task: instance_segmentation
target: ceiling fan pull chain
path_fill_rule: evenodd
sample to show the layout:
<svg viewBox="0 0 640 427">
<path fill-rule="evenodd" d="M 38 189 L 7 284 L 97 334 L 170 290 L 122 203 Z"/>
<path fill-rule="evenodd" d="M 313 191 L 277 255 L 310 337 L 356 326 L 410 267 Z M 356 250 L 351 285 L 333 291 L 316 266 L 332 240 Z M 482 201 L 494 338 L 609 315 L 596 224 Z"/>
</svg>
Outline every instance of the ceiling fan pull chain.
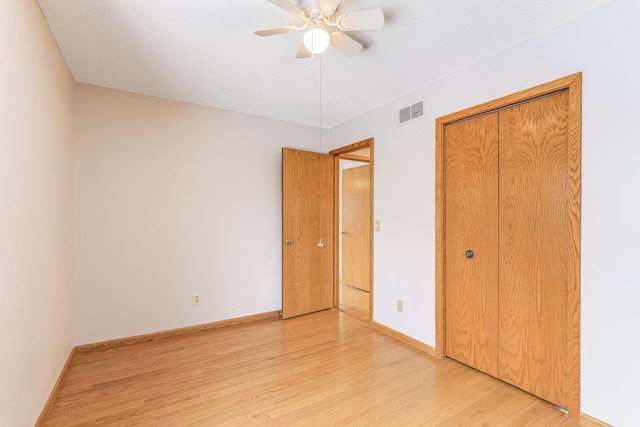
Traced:
<svg viewBox="0 0 640 427">
<path fill-rule="evenodd" d="M 319 58 L 319 76 L 320 74 L 319 83 L 319 139 L 320 175 L 319 184 L 320 188 L 319 195 L 319 243 L 316 245 L 321 248 L 324 247 L 323 241 L 324 215 L 324 179 L 323 181 L 324 173 L 324 158 L 322 152 L 322 62 L 323 64 L 322 57 Z"/>
</svg>

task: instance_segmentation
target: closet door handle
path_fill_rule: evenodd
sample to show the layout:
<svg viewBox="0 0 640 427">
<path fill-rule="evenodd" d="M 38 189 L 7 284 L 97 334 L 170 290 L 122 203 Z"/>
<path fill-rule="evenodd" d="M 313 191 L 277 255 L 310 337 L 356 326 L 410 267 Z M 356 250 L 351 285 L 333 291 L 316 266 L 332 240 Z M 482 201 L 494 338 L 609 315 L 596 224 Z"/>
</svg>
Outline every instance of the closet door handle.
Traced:
<svg viewBox="0 0 640 427">
<path fill-rule="evenodd" d="M 473 250 L 467 250 L 465 253 L 466 258 L 471 259 L 473 258 L 475 254 L 474 254 Z"/>
</svg>

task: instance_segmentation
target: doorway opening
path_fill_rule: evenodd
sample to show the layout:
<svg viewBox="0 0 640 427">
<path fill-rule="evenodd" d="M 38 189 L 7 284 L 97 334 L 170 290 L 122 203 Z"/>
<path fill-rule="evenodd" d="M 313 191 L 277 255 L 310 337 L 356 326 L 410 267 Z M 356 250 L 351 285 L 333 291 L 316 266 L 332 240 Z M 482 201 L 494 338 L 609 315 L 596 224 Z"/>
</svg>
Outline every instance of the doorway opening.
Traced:
<svg viewBox="0 0 640 427">
<path fill-rule="evenodd" d="M 334 195 L 335 219 L 335 231 L 334 306 L 347 314 L 370 323 L 372 317 L 373 285 L 373 137 L 329 152 L 335 158 L 335 186 Z"/>
</svg>

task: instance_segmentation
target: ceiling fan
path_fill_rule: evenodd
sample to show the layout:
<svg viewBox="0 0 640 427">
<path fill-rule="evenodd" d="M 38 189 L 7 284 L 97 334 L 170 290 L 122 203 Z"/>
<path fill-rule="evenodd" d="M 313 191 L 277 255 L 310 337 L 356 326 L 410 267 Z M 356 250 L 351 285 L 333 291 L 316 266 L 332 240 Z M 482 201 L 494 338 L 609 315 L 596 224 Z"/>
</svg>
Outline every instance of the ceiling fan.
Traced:
<svg viewBox="0 0 640 427">
<path fill-rule="evenodd" d="M 348 57 L 354 56 L 363 48 L 362 44 L 345 34 L 344 31 L 350 31 L 380 29 L 384 24 L 384 15 L 382 9 L 378 8 L 337 15 L 336 12 L 342 0 L 266 0 L 292 15 L 297 15 L 302 21 L 301 26 L 286 26 L 263 30 L 254 33 L 262 37 L 307 30 L 303 37 L 303 41 L 296 56 L 297 59 L 309 58 L 314 54 L 322 53 L 330 45 Z M 332 31 L 333 27 L 340 31 Z"/>
</svg>

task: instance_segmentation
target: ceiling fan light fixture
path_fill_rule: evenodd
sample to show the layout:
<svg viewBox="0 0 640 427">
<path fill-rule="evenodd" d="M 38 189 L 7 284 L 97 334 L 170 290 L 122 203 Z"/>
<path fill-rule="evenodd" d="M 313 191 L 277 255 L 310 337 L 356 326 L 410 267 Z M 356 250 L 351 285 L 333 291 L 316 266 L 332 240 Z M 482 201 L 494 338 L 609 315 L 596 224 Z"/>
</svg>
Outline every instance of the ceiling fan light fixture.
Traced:
<svg viewBox="0 0 640 427">
<path fill-rule="evenodd" d="M 312 28 L 304 33 L 303 40 L 304 44 L 307 50 L 313 54 L 319 54 L 325 51 L 329 45 L 330 41 L 330 37 L 328 33 L 322 29 L 318 28 Z"/>
</svg>

